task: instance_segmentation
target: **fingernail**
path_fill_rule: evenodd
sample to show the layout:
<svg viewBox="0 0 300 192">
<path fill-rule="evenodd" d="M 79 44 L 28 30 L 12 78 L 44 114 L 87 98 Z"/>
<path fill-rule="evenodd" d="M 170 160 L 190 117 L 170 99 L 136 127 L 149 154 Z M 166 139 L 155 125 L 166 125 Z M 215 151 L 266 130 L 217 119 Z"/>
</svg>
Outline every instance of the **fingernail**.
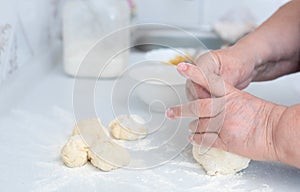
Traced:
<svg viewBox="0 0 300 192">
<path fill-rule="evenodd" d="M 178 63 L 177 69 L 181 71 L 186 71 L 187 69 L 187 64 L 185 63 L 180 63 L 179 65 Z"/>
<path fill-rule="evenodd" d="M 174 111 L 173 110 L 169 108 L 168 110 L 167 108 L 166 115 L 169 119 L 174 119 L 175 118 Z"/>
</svg>

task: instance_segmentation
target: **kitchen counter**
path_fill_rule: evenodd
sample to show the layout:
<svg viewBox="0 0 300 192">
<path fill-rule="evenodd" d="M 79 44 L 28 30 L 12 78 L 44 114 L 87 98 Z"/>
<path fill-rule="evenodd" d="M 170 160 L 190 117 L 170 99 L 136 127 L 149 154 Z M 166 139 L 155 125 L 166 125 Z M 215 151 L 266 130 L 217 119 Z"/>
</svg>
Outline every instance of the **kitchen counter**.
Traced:
<svg viewBox="0 0 300 192">
<path fill-rule="evenodd" d="M 111 191 L 201 191 L 299 191 L 300 170 L 283 164 L 252 161 L 247 169 L 236 175 L 212 177 L 206 176 L 202 169 L 196 164 L 191 155 L 191 146 L 187 147 L 175 158 L 160 166 L 143 170 L 121 169 L 110 172 L 103 172 L 89 165 L 72 169 L 64 166 L 60 158 L 60 151 L 72 131 L 75 120 L 72 100 L 73 96 L 74 79 L 64 74 L 60 62 L 37 80 L 28 89 L 18 90 L 14 94 L 18 95 L 17 102 L 7 101 L 10 105 L 0 119 L 0 144 L 0 182 L 2 191 Z M 245 90 L 257 96 L 280 104 L 289 105 L 300 103 L 300 74 L 295 74 L 268 82 L 252 84 Z M 99 96 L 96 102 L 97 112 L 106 126 L 113 115 L 111 108 L 110 98 L 108 93 L 113 86 L 114 80 L 99 80 L 101 87 L 98 92 Z M 131 63 L 143 59 L 143 53 L 131 53 Z M 95 81 L 90 78 L 84 81 Z"/>
</svg>

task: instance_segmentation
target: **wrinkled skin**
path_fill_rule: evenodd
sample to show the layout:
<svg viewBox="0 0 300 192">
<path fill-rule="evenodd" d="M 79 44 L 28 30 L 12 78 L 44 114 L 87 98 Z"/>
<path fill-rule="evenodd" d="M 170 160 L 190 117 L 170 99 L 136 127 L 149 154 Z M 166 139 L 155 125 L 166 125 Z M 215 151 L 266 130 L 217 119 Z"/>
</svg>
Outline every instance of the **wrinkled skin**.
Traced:
<svg viewBox="0 0 300 192">
<path fill-rule="evenodd" d="M 245 64 L 241 63 L 237 57 L 232 57 L 231 52 L 231 48 L 225 48 L 227 49 L 213 51 L 206 53 L 198 58 L 195 62 L 198 67 L 206 74 L 210 74 L 212 73 L 217 75 L 222 76 L 225 81 L 239 89 L 243 89 L 249 85 L 253 78 L 254 64 Z M 203 98 L 207 98 L 211 96 L 207 90 L 191 80 L 192 79 L 187 79 L 186 84 L 186 94 L 189 100 L 193 100 Z"/>
<path fill-rule="evenodd" d="M 190 128 L 194 134 L 191 141 L 204 146 L 212 146 L 257 160 L 264 160 L 279 161 L 300 168 L 300 139 L 300 104 L 287 107 L 275 104 L 258 98 L 240 90 L 249 85 L 251 81 L 263 81 L 275 79 L 279 77 L 300 71 L 300 0 L 293 0 L 283 6 L 265 22 L 254 31 L 238 41 L 234 46 L 224 49 L 209 52 L 194 61 L 195 65 L 180 63 L 177 68 L 180 73 L 187 78 L 186 89 L 187 96 L 190 102 L 179 106 L 174 106 L 167 110 L 166 114 L 168 118 L 196 117 L 197 119 L 190 124 Z"/>
<path fill-rule="evenodd" d="M 274 146 L 273 135 L 273 125 L 278 123 L 280 115 L 284 112 L 285 107 L 274 104 L 263 100 L 235 88 L 224 81 L 218 75 L 206 77 L 199 67 L 189 64 L 181 63 L 178 67 L 178 71 L 183 75 L 207 90 L 213 96 L 212 98 L 198 99 L 183 105 L 170 108 L 166 115 L 170 118 L 193 117 L 200 118 L 190 123 L 190 129 L 193 134 L 191 138 L 193 142 L 206 147 L 212 146 L 218 148 L 247 157 L 258 160 L 271 160 L 276 161 L 278 158 Z"/>
</svg>

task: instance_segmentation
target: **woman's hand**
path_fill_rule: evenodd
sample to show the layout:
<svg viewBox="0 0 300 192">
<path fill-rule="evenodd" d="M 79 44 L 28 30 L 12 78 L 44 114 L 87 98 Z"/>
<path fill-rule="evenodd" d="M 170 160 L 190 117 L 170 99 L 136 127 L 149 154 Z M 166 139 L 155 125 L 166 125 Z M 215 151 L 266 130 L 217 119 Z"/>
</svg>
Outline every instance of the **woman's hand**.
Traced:
<svg viewBox="0 0 300 192">
<path fill-rule="evenodd" d="M 251 81 L 262 81 L 274 79 L 284 75 L 300 71 L 300 38 L 299 34 L 300 30 L 299 16 L 300 0 L 289 2 L 283 6 L 270 18 L 253 32 L 241 39 L 232 47 L 207 53 L 199 58 L 195 63 L 197 65 L 183 64 L 178 65 L 178 71 L 188 79 L 186 89 L 187 95 L 191 102 L 180 106 L 171 107 L 167 112 L 168 118 L 197 117 L 197 120 L 191 123 L 190 127 L 194 135 L 191 139 L 197 143 L 208 147 L 212 146 L 253 159 L 280 161 L 300 168 L 300 153 L 298 149 L 300 145 L 300 105 L 288 107 L 280 106 L 255 97 L 239 90 L 248 86 Z"/>
<path fill-rule="evenodd" d="M 251 81 L 263 81 L 275 79 L 284 75 L 300 71 L 300 24 L 299 20 L 300 16 L 300 1 L 291 1 L 284 5 L 266 21 L 254 31 L 238 41 L 236 44 L 228 48 L 210 52 L 205 54 L 195 61 L 195 64 L 202 69 L 205 74 L 214 74 L 220 76 L 227 82 L 237 88 L 242 89 L 248 86 Z M 186 91 L 189 99 L 193 100 L 201 98 L 206 98 L 210 96 L 209 92 L 204 88 L 188 80 L 187 82 Z"/>
<path fill-rule="evenodd" d="M 195 65 L 201 69 L 204 74 L 213 74 L 221 77 L 227 82 L 237 88 L 242 89 L 248 86 L 253 79 L 254 75 L 254 62 L 249 62 L 247 63 L 238 56 L 236 56 L 237 51 L 234 50 L 234 47 L 230 47 L 228 48 L 219 50 L 211 51 L 202 55 L 195 61 Z M 188 79 L 186 85 L 186 94 L 189 100 L 193 100 L 202 98 L 206 98 L 210 97 L 210 93 L 207 90 L 191 80 L 192 79 Z"/>
<path fill-rule="evenodd" d="M 277 161 L 278 159 L 273 138 L 274 138 L 273 127 L 276 127 L 281 116 L 286 108 L 263 100 L 235 88 L 227 83 L 217 74 L 204 72 L 197 66 L 182 63 L 178 65 L 178 71 L 183 75 L 206 90 L 214 97 L 212 98 L 198 99 L 183 105 L 172 107 L 167 111 L 168 118 L 197 117 L 197 119 L 190 124 L 190 128 L 193 133 L 192 141 L 200 145 L 208 147 L 212 146 L 221 149 L 257 160 L 270 160 Z"/>
</svg>

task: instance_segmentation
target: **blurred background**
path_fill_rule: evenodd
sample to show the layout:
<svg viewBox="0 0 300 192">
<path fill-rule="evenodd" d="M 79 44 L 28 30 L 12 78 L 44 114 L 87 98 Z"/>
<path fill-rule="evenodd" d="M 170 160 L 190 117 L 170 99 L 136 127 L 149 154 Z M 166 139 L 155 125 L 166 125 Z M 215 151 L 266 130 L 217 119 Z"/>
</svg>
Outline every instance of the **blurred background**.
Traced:
<svg viewBox="0 0 300 192">
<path fill-rule="evenodd" d="M 30 0 L 26 1 L 16 0 L 1 0 L 0 6 L 0 84 L 17 71 L 23 65 L 30 66 L 30 59 L 50 49 L 62 41 L 61 20 L 61 13 L 64 0 Z M 174 25 L 188 29 L 211 30 L 216 22 L 225 17 L 236 12 L 248 12 L 246 15 L 253 18 L 256 24 L 260 24 L 276 10 L 280 6 L 287 0 L 243 0 L 239 1 L 231 0 L 220 1 L 216 0 L 156 0 L 149 1 L 141 0 L 128 1 L 132 8 L 133 23 L 160 23 Z"/>
<path fill-rule="evenodd" d="M 24 89 L 25 85 L 30 86 L 30 81 L 34 82 L 37 79 L 59 62 L 56 62 L 62 57 L 63 37 L 62 31 L 63 27 L 62 17 L 64 8 L 65 0 L 29 0 L 25 1 L 17 0 L 0 0 L 0 92 L 0 101 L 5 101 L 3 105 L 7 104 L 7 99 L 3 98 L 14 94 L 12 92 L 20 86 Z M 279 7 L 287 1 L 285 0 L 243 0 L 239 1 L 231 0 L 220 1 L 216 0 L 154 0 L 150 1 L 142 0 L 127 0 L 131 16 L 130 20 L 131 24 L 154 23 L 167 24 L 177 26 L 189 31 L 197 33 L 206 32 L 213 33 L 219 21 L 226 20 L 237 22 L 250 22 L 257 26 L 272 14 Z M 131 31 L 131 41 L 138 39 L 142 36 L 148 35 L 145 32 Z M 148 30 L 148 34 L 154 34 L 155 30 L 152 32 Z M 26 74 L 29 74 L 30 78 L 26 78 Z M 34 62 L 39 59 L 43 62 Z M 45 59 L 46 54 L 49 58 Z M 23 82 L 21 86 L 19 82 Z M 171 34 L 166 35 L 171 37 Z M 53 55 L 49 56 L 50 52 Z"/>
<path fill-rule="evenodd" d="M 282 164 L 253 161 L 245 172 L 234 176 L 213 179 L 206 176 L 193 159 L 191 153 L 191 148 L 187 148 L 178 156 L 163 166 L 152 169 L 137 171 L 123 169 L 113 172 L 100 172 L 89 167 L 70 169 L 64 166 L 60 158 L 60 150 L 70 135 L 76 120 L 98 116 L 106 127 L 118 114 L 128 114 L 151 115 L 151 119 L 165 121 L 164 108 L 179 103 L 178 98 L 185 98 L 185 80 L 176 70 L 176 63 L 187 60 L 188 56 L 198 56 L 194 52 L 220 48 L 233 44 L 240 38 L 253 30 L 275 12 L 286 0 L 126 0 L 0 0 L 0 155 L 0 183 L 2 191 L 99 191 L 105 189 L 111 192 L 123 190 L 128 191 L 220 191 L 293 191 L 299 191 L 299 170 Z M 280 104 L 289 106 L 300 102 L 300 74 L 295 74 L 267 82 L 253 83 L 244 90 L 258 97 Z M 166 121 L 170 132 L 157 132 L 142 140 L 139 149 L 151 148 L 157 144 L 165 145 L 165 139 L 172 135 L 171 149 L 183 149 L 179 145 L 187 143 L 188 129 L 176 121 Z M 105 63 L 110 64 L 103 74 L 104 78 L 97 78 Z M 157 153 L 165 158 L 169 159 L 169 152 Z M 123 68 L 129 76 L 118 77 Z M 155 157 L 150 150 L 145 150 L 151 157 Z M 165 105 L 152 105 L 154 101 L 164 101 L 156 103 Z M 145 81 L 145 79 L 154 79 L 162 81 Z M 131 67 L 137 63 L 141 67 Z M 175 127 L 179 128 L 179 132 L 174 131 Z"/>
</svg>

